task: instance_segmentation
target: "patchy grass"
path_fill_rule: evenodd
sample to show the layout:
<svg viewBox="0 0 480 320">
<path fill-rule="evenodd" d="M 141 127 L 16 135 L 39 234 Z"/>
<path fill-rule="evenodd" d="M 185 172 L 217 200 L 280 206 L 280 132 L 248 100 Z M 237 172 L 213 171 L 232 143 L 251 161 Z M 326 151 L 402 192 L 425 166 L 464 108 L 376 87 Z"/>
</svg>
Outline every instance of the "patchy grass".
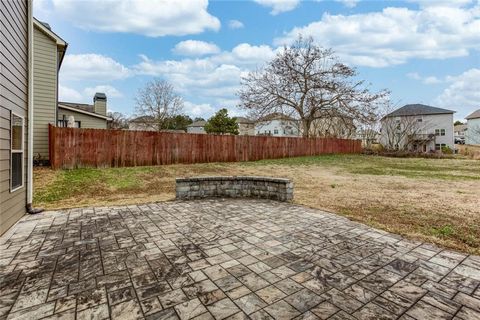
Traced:
<svg viewBox="0 0 480 320">
<path fill-rule="evenodd" d="M 170 200 L 174 198 L 175 177 L 205 175 L 260 175 L 292 178 L 295 184 L 295 202 L 301 204 L 338 213 L 363 223 L 412 238 L 432 242 L 471 253 L 480 253 L 480 208 L 478 204 L 480 185 L 480 161 L 455 159 L 394 158 L 360 155 L 331 155 L 322 156 L 267 160 L 239 163 L 220 163 L 126 168 L 82 169 L 58 171 L 35 169 L 35 205 L 53 209 L 83 206 L 128 204 Z"/>
</svg>

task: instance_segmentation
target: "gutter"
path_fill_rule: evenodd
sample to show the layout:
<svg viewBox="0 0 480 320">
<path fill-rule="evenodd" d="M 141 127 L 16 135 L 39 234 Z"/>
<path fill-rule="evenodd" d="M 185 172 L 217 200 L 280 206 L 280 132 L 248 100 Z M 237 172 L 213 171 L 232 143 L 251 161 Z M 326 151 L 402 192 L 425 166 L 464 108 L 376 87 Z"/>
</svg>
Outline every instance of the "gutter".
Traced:
<svg viewBox="0 0 480 320">
<path fill-rule="evenodd" d="M 33 9 L 33 0 L 28 0 L 28 124 L 27 133 L 28 137 L 27 146 L 27 192 L 26 211 L 30 214 L 35 214 L 43 211 L 43 209 L 34 209 L 32 205 L 33 199 L 33 113 L 34 104 L 33 97 L 33 63 L 34 65 L 33 56 L 33 17 L 32 13 Z"/>
</svg>

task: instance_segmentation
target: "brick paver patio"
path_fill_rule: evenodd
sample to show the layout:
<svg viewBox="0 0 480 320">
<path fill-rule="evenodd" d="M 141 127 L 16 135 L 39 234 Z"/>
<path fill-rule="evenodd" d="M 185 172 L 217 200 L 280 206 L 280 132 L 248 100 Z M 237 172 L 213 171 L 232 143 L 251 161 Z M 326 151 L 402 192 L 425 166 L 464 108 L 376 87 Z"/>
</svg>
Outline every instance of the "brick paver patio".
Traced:
<svg viewBox="0 0 480 320">
<path fill-rule="evenodd" d="M 353 222 L 333 214 L 292 204 L 255 200 L 206 200 L 101 208 L 84 208 L 25 217 L 15 228 L 0 238 L 0 319 L 36 319 L 40 318 L 71 319 L 249 319 L 396 319 L 480 319 L 480 257 L 441 249 L 435 246 L 409 240 Z"/>
</svg>

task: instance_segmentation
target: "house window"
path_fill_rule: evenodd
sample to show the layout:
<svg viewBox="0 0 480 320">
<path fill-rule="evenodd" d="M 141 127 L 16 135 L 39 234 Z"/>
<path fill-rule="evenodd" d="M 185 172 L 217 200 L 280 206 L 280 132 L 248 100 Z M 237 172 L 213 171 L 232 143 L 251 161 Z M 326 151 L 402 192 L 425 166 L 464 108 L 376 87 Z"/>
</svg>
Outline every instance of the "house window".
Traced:
<svg viewBox="0 0 480 320">
<path fill-rule="evenodd" d="M 435 129 L 435 135 L 438 136 L 445 136 L 445 129 Z"/>
<path fill-rule="evenodd" d="M 11 192 L 19 189 L 23 187 L 24 181 L 24 126 L 24 118 L 11 113 L 11 157 L 10 170 Z"/>
<path fill-rule="evenodd" d="M 68 127 L 68 120 L 58 120 L 57 122 L 57 126 L 60 127 Z M 74 128 L 81 128 L 81 121 L 75 121 L 74 124 Z"/>
<path fill-rule="evenodd" d="M 437 151 L 441 151 L 443 147 L 444 149 L 446 146 L 446 144 L 442 144 L 444 143 L 440 144 L 435 144 L 435 150 Z"/>
<path fill-rule="evenodd" d="M 417 121 L 418 122 L 422 122 L 424 120 L 422 118 L 418 118 Z"/>
<path fill-rule="evenodd" d="M 276 129 L 274 129 L 274 134 L 277 135 L 278 134 L 278 130 Z"/>
</svg>

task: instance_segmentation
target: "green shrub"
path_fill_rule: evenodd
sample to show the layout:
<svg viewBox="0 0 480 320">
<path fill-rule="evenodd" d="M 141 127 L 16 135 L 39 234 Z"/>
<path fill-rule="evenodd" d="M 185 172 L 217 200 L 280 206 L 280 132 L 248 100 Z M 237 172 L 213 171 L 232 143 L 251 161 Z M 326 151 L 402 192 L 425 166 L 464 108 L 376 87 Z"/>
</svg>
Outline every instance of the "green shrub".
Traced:
<svg viewBox="0 0 480 320">
<path fill-rule="evenodd" d="M 444 146 L 446 147 L 442 147 L 441 150 L 443 154 L 453 154 L 453 150 L 448 146 Z"/>
</svg>

